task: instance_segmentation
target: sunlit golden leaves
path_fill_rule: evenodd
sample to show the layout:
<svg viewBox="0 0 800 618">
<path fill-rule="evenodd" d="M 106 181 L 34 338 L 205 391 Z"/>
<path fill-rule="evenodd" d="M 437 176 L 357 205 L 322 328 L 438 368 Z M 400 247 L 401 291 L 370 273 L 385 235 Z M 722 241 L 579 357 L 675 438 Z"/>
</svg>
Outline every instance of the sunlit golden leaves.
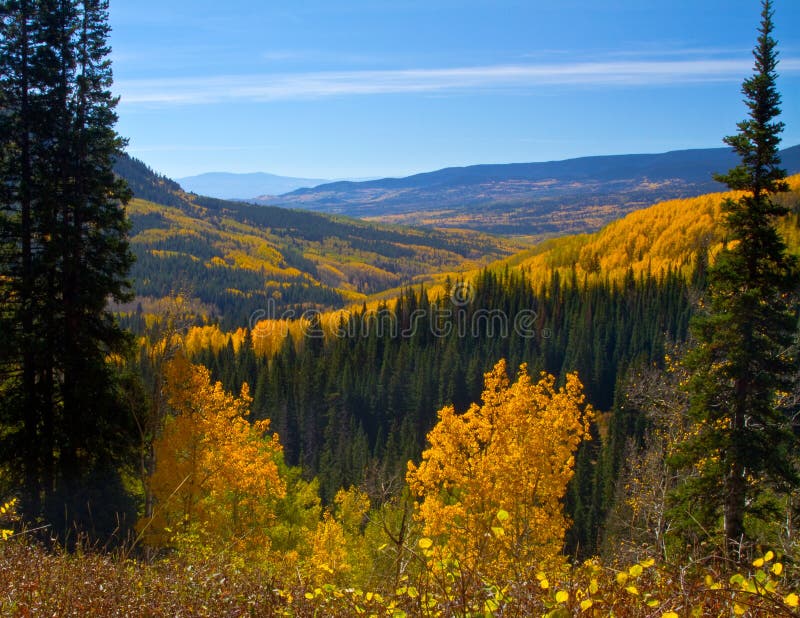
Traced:
<svg viewBox="0 0 800 618">
<path fill-rule="evenodd" d="M 636 277 L 648 271 L 654 275 L 664 274 L 668 269 L 689 275 L 696 264 L 697 255 L 708 252 L 712 260 L 721 247 L 724 232 L 722 224 L 722 205 L 725 198 L 738 197 L 737 193 L 727 192 L 662 202 L 647 208 L 635 211 L 592 234 L 583 234 L 554 239 L 541 244 L 534 249 L 508 259 L 509 263 L 530 269 L 534 285 L 543 283 L 554 269 L 567 277 L 574 267 L 579 279 L 621 281 L 631 269 Z M 800 234 L 792 216 L 778 223 L 779 231 L 795 254 L 800 246 Z M 800 176 L 791 176 L 788 182 L 795 196 L 800 189 Z"/>
<path fill-rule="evenodd" d="M 174 413 L 167 421 L 162 434 L 155 442 L 156 468 L 151 480 L 156 506 L 153 519 L 139 522 L 149 542 L 155 544 L 168 544 L 175 533 L 191 529 L 201 543 L 210 546 L 221 545 L 236 546 L 243 550 L 255 549 L 262 550 L 268 547 L 267 527 L 274 521 L 274 502 L 283 496 L 285 489 L 275 461 L 282 451 L 277 435 L 268 436 L 269 421 L 249 422 L 246 418 L 251 400 L 245 384 L 238 398 L 225 392 L 220 383 L 212 384 L 207 368 L 190 364 L 181 353 L 166 366 L 166 385 L 168 401 Z"/>
<path fill-rule="evenodd" d="M 482 405 L 473 404 L 467 412 L 459 416 L 451 405 L 440 410 L 438 423 L 428 435 L 430 446 L 424 453 L 419 467 L 409 462 L 407 477 L 411 489 L 418 499 L 417 517 L 424 523 L 424 535 L 439 539 L 439 544 L 464 567 L 494 573 L 527 569 L 559 553 L 568 523 L 564 515 L 561 502 L 568 482 L 573 476 L 574 452 L 581 440 L 587 438 L 591 410 L 585 406 L 581 383 L 575 374 L 568 375 L 564 388 L 556 389 L 554 377 L 545 375 L 536 383 L 532 382 L 523 364 L 513 385 L 507 377 L 505 361 L 501 361 L 486 375 Z"/>
</svg>

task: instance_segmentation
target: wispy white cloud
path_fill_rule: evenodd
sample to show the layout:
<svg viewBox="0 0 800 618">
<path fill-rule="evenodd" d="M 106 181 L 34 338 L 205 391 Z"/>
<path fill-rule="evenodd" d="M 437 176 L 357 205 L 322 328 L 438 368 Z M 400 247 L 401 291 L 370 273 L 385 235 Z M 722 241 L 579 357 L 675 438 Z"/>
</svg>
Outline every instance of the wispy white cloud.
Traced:
<svg viewBox="0 0 800 618">
<path fill-rule="evenodd" d="M 491 92 L 512 89 L 531 89 L 550 86 L 578 86 L 582 87 L 615 86 L 644 86 L 731 81 L 738 81 L 751 72 L 752 61 L 745 59 L 693 59 L 689 60 L 644 60 L 589 62 L 549 64 L 521 64 L 429 69 L 340 71 L 286 74 L 225 75 L 196 78 L 165 78 L 120 81 L 116 86 L 124 105 L 185 105 L 230 102 L 259 102 L 347 96 L 414 93 L 443 93 L 463 91 Z M 782 74 L 800 72 L 800 58 L 782 58 L 780 69 Z"/>
</svg>

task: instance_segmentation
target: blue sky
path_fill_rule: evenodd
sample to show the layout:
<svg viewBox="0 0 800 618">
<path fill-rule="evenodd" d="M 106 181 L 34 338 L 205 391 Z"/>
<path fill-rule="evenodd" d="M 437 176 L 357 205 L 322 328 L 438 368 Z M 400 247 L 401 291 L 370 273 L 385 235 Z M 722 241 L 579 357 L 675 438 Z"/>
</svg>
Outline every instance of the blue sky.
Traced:
<svg viewBox="0 0 800 618">
<path fill-rule="evenodd" d="M 739 84 L 750 73 L 760 9 L 758 0 L 225 0 L 111 0 L 111 45 L 119 107 L 119 132 L 130 140 L 129 152 L 160 172 L 176 178 L 210 171 L 255 172 L 318 178 L 396 176 L 457 165 L 552 160 L 591 155 L 648 152 L 717 146 L 745 115 Z M 776 35 L 781 47 L 780 86 L 783 96 L 784 146 L 800 144 L 800 0 L 776 0 Z"/>
</svg>

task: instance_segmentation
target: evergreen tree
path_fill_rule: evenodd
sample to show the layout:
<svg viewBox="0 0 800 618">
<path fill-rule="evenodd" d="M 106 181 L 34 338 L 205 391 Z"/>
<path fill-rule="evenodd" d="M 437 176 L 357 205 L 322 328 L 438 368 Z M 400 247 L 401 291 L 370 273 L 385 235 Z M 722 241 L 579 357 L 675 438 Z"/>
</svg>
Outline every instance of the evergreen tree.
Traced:
<svg viewBox="0 0 800 618">
<path fill-rule="evenodd" d="M 0 236 L 3 246 L 0 277 L 3 305 L 2 394 L 4 422 L 11 428 L 3 455 L 18 464 L 12 468 L 22 476 L 10 481 L 23 488 L 23 507 L 26 512 L 40 512 L 40 488 L 52 486 L 52 417 L 52 346 L 48 340 L 53 331 L 45 318 L 53 308 L 48 297 L 53 280 L 52 264 L 52 180 L 56 175 L 52 145 L 57 143 L 57 115 L 53 101 L 58 91 L 60 67 L 60 47 L 53 42 L 53 17 L 49 7 L 25 0 L 9 0 L 0 4 L 0 99 L 0 166 Z"/>
<path fill-rule="evenodd" d="M 787 211 L 772 201 L 771 196 L 787 189 L 777 150 L 783 125 L 778 121 L 780 97 L 776 87 L 777 51 L 773 37 L 772 1 L 764 0 L 753 76 L 745 80 L 742 88 L 750 117 L 738 124 L 739 133 L 724 139 L 741 158 L 741 164 L 716 179 L 745 194 L 737 200 L 731 199 L 724 203 L 728 240 L 709 273 L 709 306 L 695 319 L 694 330 L 698 343 L 688 362 L 693 374 L 690 384 L 690 414 L 697 426 L 693 437 L 684 444 L 676 463 L 694 470 L 678 494 L 680 504 L 709 531 L 714 528 L 721 514 L 726 551 L 737 551 L 748 536 L 746 516 L 764 505 L 766 493 L 798 484 L 789 456 L 796 444 L 786 415 L 779 406 L 778 393 L 787 388 L 794 363 L 787 353 L 794 338 L 795 317 L 792 297 L 797 281 L 794 261 L 788 255 L 773 220 Z"/>
<path fill-rule="evenodd" d="M 98 520 L 97 504 L 85 510 L 92 493 L 120 486 L 115 474 L 134 441 L 130 416 L 122 405 L 116 369 L 108 361 L 109 355 L 125 351 L 128 339 L 107 307 L 108 299 L 129 300 L 130 290 L 126 278 L 132 262 L 127 240 L 128 225 L 122 205 L 130 197 L 126 185 L 115 177 L 112 167 L 124 144 L 114 130 L 116 99 L 109 93 L 112 80 L 108 44 L 108 0 L 10 0 L 0 3 L 0 102 L 1 165 L 0 228 L 3 249 L 0 275 L 3 297 L 3 331 L 12 343 L 2 358 L 2 408 L 8 444 L 20 444 L 1 453 L 12 470 L 21 469 L 26 516 L 58 518 L 68 527 L 83 517 L 75 509 Z"/>
<path fill-rule="evenodd" d="M 33 329 L 32 315 L 24 310 L 30 302 L 32 285 L 30 216 L 31 212 L 30 185 L 31 181 L 30 104 L 29 97 L 31 74 L 30 17 L 34 11 L 24 0 L 17 5 L 11 2 L 0 3 L 0 61 L 2 68 L 0 75 L 0 161 L 3 181 L 0 186 L 0 242 L 2 273 L 0 284 L 2 307 L 0 330 L 5 346 L 0 345 L 4 423 L 14 420 L 23 427 L 16 435 L 15 454 L 21 464 L 22 482 L 26 488 L 34 486 L 37 455 L 31 435 L 35 430 L 35 407 L 32 400 L 35 380 L 32 346 L 22 346 L 22 342 L 31 337 Z M 9 384 L 23 386 L 12 391 Z"/>
</svg>

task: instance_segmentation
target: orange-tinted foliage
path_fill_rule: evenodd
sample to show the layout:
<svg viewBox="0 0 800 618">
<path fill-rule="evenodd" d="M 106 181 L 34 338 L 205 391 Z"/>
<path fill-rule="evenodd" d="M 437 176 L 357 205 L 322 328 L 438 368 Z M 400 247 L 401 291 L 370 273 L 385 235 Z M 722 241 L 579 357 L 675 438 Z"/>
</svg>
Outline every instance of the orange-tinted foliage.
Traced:
<svg viewBox="0 0 800 618">
<path fill-rule="evenodd" d="M 573 473 L 573 454 L 581 440 L 587 438 L 591 411 L 584 403 L 581 383 L 575 374 L 569 374 L 565 388 L 555 389 L 553 376 L 543 375 L 537 384 L 532 382 L 523 364 L 513 385 L 509 382 L 504 361 L 500 361 L 486 376 L 482 405 L 473 404 L 466 413 L 458 415 L 451 405 L 440 410 L 438 423 L 428 435 L 430 446 L 424 453 L 419 467 L 409 462 L 407 480 L 418 501 L 418 517 L 424 524 L 424 535 L 436 538 L 447 554 L 456 558 L 463 567 L 497 577 L 502 573 L 523 572 L 559 554 L 568 525 L 561 502 Z"/>
<path fill-rule="evenodd" d="M 267 527 L 274 522 L 274 503 L 284 495 L 284 484 L 278 473 L 277 459 L 282 450 L 277 435 L 267 436 L 269 421 L 247 422 L 250 400 L 246 384 L 238 398 L 224 391 L 220 383 L 212 384 L 207 368 L 191 364 L 180 354 L 167 365 L 166 376 L 168 402 L 175 414 L 167 420 L 163 433 L 155 442 L 156 468 L 151 480 L 156 503 L 153 519 L 139 522 L 149 544 L 166 545 L 179 534 L 193 534 L 205 546 L 233 546 L 243 550 L 266 550 L 269 546 Z"/>
</svg>

